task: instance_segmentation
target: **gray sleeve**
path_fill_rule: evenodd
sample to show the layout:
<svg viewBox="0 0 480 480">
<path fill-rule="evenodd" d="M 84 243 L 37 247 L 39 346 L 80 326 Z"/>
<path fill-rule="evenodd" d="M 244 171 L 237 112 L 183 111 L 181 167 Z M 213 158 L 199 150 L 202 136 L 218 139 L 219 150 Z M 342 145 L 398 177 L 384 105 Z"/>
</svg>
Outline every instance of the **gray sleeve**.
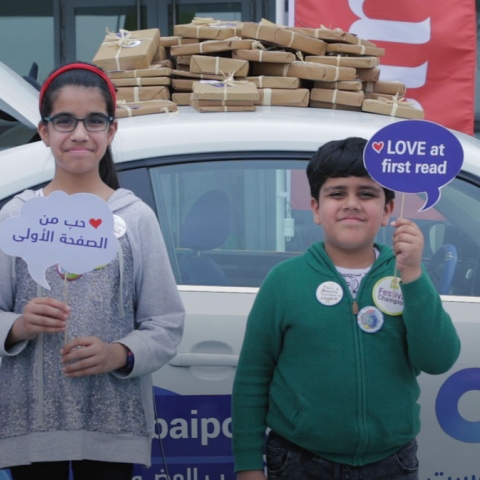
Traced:
<svg viewBox="0 0 480 480">
<path fill-rule="evenodd" d="M 175 356 L 177 346 L 182 339 L 185 312 L 171 268 L 165 245 L 158 221 L 153 211 L 143 203 L 141 215 L 137 210 L 133 228 L 127 223 L 130 234 L 134 261 L 136 300 L 136 315 L 135 322 L 137 329 L 122 339 L 117 340 L 133 352 L 135 360 L 134 369 L 127 377 L 141 376 L 152 372 L 158 369 Z M 111 372 L 123 378 L 125 374 Z"/>
<path fill-rule="evenodd" d="M 13 325 L 20 314 L 13 313 L 15 298 L 15 287 L 14 268 L 15 258 L 6 254 L 0 249 L 0 346 L 0 357 L 15 355 L 21 352 L 25 347 L 27 342 L 19 342 L 7 351 L 5 348 L 5 343 L 8 335 Z M 10 216 L 18 214 L 22 203 L 18 199 L 14 199 L 3 207 L 0 211 L 0 228 L 3 221 Z"/>
</svg>

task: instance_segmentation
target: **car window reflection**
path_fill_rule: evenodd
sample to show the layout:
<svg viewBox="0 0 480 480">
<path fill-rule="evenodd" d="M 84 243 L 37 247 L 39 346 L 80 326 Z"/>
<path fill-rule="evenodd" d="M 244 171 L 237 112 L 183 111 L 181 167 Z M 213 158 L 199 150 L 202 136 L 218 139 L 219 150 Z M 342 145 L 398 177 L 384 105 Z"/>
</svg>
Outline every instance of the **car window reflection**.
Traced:
<svg viewBox="0 0 480 480">
<path fill-rule="evenodd" d="M 259 287 L 269 270 L 278 263 L 293 256 L 301 255 L 312 243 L 323 239 L 322 229 L 313 223 L 310 207 L 309 191 L 305 173 L 306 161 L 289 160 L 242 160 L 187 163 L 154 167 L 150 169 L 154 200 L 162 230 L 171 239 L 172 247 L 169 251 L 179 285 Z M 418 223 L 425 237 L 424 263 L 440 293 L 449 295 L 480 296 L 480 216 L 480 187 L 458 178 L 443 188 L 440 201 L 432 208 L 423 212 L 419 211 L 425 200 L 422 195 L 398 194 L 392 219 L 402 215 Z M 384 227 L 379 233 L 377 241 L 391 246 L 393 227 Z"/>
</svg>

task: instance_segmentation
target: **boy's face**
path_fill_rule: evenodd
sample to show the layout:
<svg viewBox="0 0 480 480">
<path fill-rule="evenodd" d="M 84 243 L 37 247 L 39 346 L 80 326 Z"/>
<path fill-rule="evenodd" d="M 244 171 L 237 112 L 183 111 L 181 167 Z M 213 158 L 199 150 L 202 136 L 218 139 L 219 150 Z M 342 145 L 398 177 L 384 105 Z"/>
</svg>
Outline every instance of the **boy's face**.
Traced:
<svg viewBox="0 0 480 480">
<path fill-rule="evenodd" d="M 318 201 L 312 197 L 311 204 L 315 223 L 322 226 L 324 230 L 326 250 L 335 262 L 351 255 L 363 256 L 371 260 L 374 239 L 380 227 L 388 225 L 390 215 L 393 209 L 393 200 L 385 204 L 385 194 L 383 188 L 369 177 L 345 177 L 341 178 L 328 178 L 321 188 Z"/>
</svg>

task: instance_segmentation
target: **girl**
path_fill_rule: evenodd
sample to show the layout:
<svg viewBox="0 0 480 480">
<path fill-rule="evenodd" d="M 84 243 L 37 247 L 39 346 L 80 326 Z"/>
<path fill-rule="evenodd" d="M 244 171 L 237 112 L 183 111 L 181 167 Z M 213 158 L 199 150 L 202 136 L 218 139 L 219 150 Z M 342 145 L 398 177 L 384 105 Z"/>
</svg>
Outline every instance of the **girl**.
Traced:
<svg viewBox="0 0 480 480">
<path fill-rule="evenodd" d="M 83 275 L 68 275 L 68 302 L 64 302 L 65 275 L 58 266 L 49 267 L 45 274 L 52 291 L 46 292 L 32 280 L 22 259 L 0 254 L 0 376 L 0 469 L 9 467 L 14 480 L 39 478 L 68 479 L 70 466 L 76 479 L 130 480 L 134 463 L 149 465 L 154 423 L 151 374 L 174 356 L 183 331 L 184 311 L 170 266 L 161 232 L 154 212 L 130 191 L 119 188 L 110 150 L 117 128 L 114 118 L 116 99 L 114 86 L 104 72 L 91 64 L 73 63 L 59 68 L 48 77 L 40 92 L 41 121 L 38 128 L 42 141 L 51 148 L 55 163 L 55 172 L 52 181 L 40 191 L 27 190 L 10 201 L 0 212 L 0 222 L 12 215 L 18 215 L 24 202 L 36 195 L 47 196 L 59 189 L 70 195 L 85 192 L 97 195 L 107 202 L 114 214 L 116 235 L 121 248 L 113 261 Z M 75 339 L 70 335 L 64 345 L 64 338 L 70 319 L 75 328 Z"/>
</svg>

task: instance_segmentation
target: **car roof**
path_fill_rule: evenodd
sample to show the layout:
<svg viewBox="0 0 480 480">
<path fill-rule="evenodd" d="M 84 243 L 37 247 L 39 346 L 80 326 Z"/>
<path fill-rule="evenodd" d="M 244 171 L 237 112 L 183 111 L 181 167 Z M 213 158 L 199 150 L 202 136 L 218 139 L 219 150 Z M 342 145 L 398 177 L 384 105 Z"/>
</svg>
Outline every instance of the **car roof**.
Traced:
<svg viewBox="0 0 480 480">
<path fill-rule="evenodd" d="M 179 107 L 177 112 L 154 114 L 118 119 L 118 131 L 112 146 L 115 162 L 120 163 L 155 157 L 230 152 L 268 151 L 291 152 L 313 152 L 326 141 L 354 136 L 369 138 L 382 128 L 394 122 L 403 121 L 399 118 L 363 112 L 318 108 L 259 106 L 255 112 L 227 112 L 201 113 L 190 107 Z M 40 142 L 33 143 L 0 151 L 0 200 L 26 188 L 48 181 L 52 177 L 54 165 L 50 150 Z M 31 85 L 0 62 L 0 96 L 6 96 L 0 107 L 8 105 L 9 113 L 33 125 L 38 124 L 38 92 Z M 465 154 L 464 169 L 480 177 L 480 141 L 473 137 L 453 131 L 462 144 Z"/>
<path fill-rule="evenodd" d="M 199 113 L 191 107 L 180 107 L 178 112 L 146 115 L 119 119 L 118 131 L 111 148 L 117 163 L 157 157 L 205 153 L 262 151 L 313 152 L 322 144 L 329 140 L 355 136 L 369 138 L 381 128 L 402 119 L 368 113 L 310 108 L 282 107 L 258 107 L 256 112 Z M 40 142 L 0 151 L 0 167 L 2 174 L 0 181 L 0 200 L 18 191 L 51 179 L 53 172 L 53 161 L 50 150 Z M 454 132 L 462 144 L 465 156 L 463 169 L 480 177 L 480 141 L 462 133 Z"/>
<path fill-rule="evenodd" d="M 147 158 L 161 154 L 175 155 L 192 153 L 225 152 L 265 150 L 290 151 L 314 151 L 328 139 L 337 139 L 347 136 L 362 136 L 369 137 L 380 128 L 400 119 L 365 113 L 322 109 L 292 107 L 262 106 L 255 112 L 230 112 L 200 113 L 191 107 L 180 107 L 178 112 L 142 116 L 120 119 L 118 132 L 115 142 L 115 147 L 120 147 L 117 158 L 118 162 L 131 160 L 133 155 Z M 128 147 L 136 142 L 135 153 Z M 162 152 L 157 151 L 161 144 Z"/>
<path fill-rule="evenodd" d="M 313 152 L 326 141 L 355 136 L 369 139 L 380 129 L 390 124 L 406 120 L 400 118 L 363 112 L 317 108 L 259 106 L 255 112 L 230 112 L 200 113 L 191 107 L 179 107 L 178 112 L 147 115 L 119 119 L 118 131 L 113 144 L 113 152 L 117 163 L 125 162 L 141 158 L 145 159 L 160 156 L 200 153 L 263 151 L 296 151 Z M 480 141 L 476 138 L 454 130 L 450 130 L 461 142 L 464 152 L 464 169 L 480 177 Z"/>
</svg>

